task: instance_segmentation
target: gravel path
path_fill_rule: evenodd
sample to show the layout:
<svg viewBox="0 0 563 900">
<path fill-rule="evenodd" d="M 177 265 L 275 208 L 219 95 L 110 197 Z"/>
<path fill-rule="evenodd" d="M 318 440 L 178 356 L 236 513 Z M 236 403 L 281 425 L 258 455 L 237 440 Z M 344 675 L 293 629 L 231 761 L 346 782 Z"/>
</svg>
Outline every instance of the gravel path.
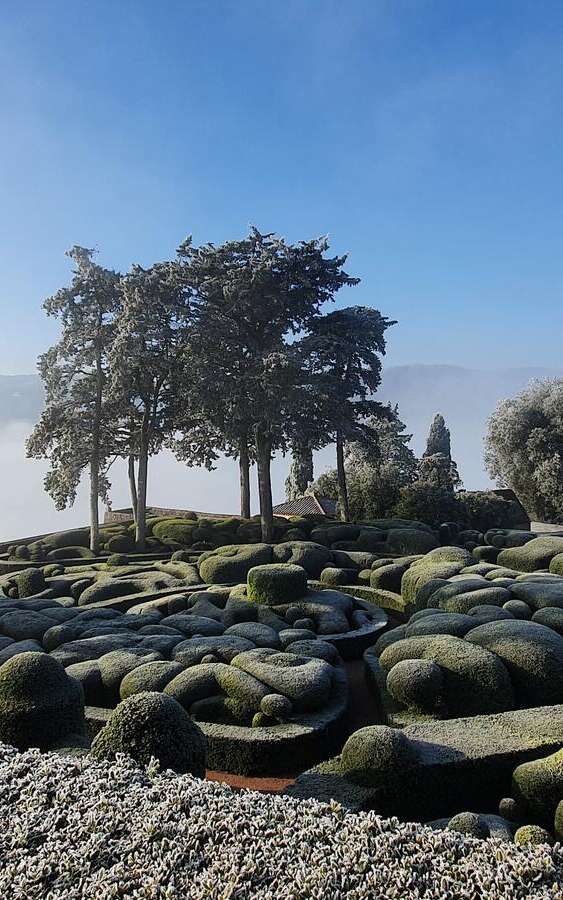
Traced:
<svg viewBox="0 0 563 900">
<path fill-rule="evenodd" d="M 224 785 L 166 773 L 146 772 L 124 757 L 113 765 L 29 751 L 23 754 L 0 744 L 0 897 L 6 900 L 54 900 L 136 898 L 147 900 L 281 898 L 329 900 L 371 898 L 511 898 L 563 898 L 563 848 L 540 847 L 527 850 L 492 840 L 482 841 L 367 814 L 347 814 L 338 806 L 250 792 L 234 792 Z"/>
</svg>

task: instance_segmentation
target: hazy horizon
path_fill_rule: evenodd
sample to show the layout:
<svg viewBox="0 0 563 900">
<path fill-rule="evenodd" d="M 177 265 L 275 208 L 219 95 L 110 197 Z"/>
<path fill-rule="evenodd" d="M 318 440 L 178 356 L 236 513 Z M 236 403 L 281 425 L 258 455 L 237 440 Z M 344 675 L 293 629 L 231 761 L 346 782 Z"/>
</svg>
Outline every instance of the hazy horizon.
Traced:
<svg viewBox="0 0 563 900">
<path fill-rule="evenodd" d="M 492 484 L 483 468 L 482 445 L 485 420 L 499 399 L 517 394 L 534 376 L 550 377 L 563 375 L 563 367 L 558 370 L 539 366 L 502 369 L 470 369 L 460 366 L 413 364 L 408 366 L 385 366 L 378 399 L 399 404 L 399 414 L 413 436 L 411 445 L 417 456 L 422 453 L 431 421 L 436 411 L 444 414 L 452 435 L 452 451 L 467 489 L 485 489 Z M 88 517 L 88 500 L 86 484 L 82 482 L 74 507 L 58 513 L 41 485 L 48 463 L 25 458 L 25 441 L 39 412 L 41 404 L 38 376 L 0 376 L 0 468 L 11 475 L 0 482 L 0 541 L 85 524 Z M 154 505 L 232 514 L 239 513 L 238 468 L 235 460 L 222 459 L 216 470 L 190 469 L 175 460 L 170 453 L 164 452 L 151 459 L 149 472 L 148 501 Z M 111 471 L 113 508 L 130 506 L 125 463 L 119 459 Z M 284 499 L 284 483 L 290 459 L 277 456 L 272 465 L 274 503 Z M 315 477 L 334 465 L 334 448 L 328 447 L 315 454 Z M 17 397 L 5 390 L 6 378 L 18 381 Z M 253 511 L 257 511 L 256 469 L 252 469 Z M 17 418 L 17 411 L 27 410 L 28 418 Z"/>
</svg>

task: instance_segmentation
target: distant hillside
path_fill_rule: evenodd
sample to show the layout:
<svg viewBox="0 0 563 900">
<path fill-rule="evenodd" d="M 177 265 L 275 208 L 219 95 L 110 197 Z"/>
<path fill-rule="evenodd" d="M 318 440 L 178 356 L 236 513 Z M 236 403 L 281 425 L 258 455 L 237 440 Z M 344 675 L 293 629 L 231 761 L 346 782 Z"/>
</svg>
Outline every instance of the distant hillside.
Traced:
<svg viewBox="0 0 563 900">
<path fill-rule="evenodd" d="M 499 400 L 511 397 L 519 392 L 534 378 L 563 377 L 563 370 L 534 367 L 483 370 L 444 365 L 409 365 L 385 367 L 383 381 L 378 396 L 386 401 L 398 403 L 400 416 L 413 436 L 412 448 L 419 454 L 424 450 L 425 441 L 434 413 L 443 413 L 452 435 L 452 454 L 456 460 L 466 487 L 476 489 L 490 484 L 482 463 L 483 445 L 487 417 L 491 414 Z"/>
</svg>

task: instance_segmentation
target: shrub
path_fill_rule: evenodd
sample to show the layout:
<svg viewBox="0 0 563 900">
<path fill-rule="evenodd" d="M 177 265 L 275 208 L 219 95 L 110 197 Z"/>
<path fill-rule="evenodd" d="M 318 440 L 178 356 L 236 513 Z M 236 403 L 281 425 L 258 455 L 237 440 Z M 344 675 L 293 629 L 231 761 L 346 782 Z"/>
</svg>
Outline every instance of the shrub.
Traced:
<svg viewBox="0 0 563 900">
<path fill-rule="evenodd" d="M 186 547 L 192 544 L 194 537 L 194 522 L 190 520 L 173 518 L 161 520 L 154 524 L 152 530 L 153 535 L 157 538 L 164 544 L 179 544 Z"/>
<path fill-rule="evenodd" d="M 88 548 L 80 546 L 66 546 L 61 548 L 56 548 L 47 552 L 47 559 L 51 560 L 78 559 L 94 559 L 94 553 Z"/>
<path fill-rule="evenodd" d="M 69 677 L 59 662 L 49 655 L 38 652 L 26 652 L 14 656 L 0 667 L 0 740 L 23 750 L 33 746 L 42 749 L 48 749 L 62 743 L 73 735 L 82 735 L 84 731 L 84 698 L 81 686 L 75 679 Z"/>
<path fill-rule="evenodd" d="M 42 570 L 38 568 L 29 568 L 20 572 L 15 576 L 15 580 L 19 598 L 30 597 L 42 592 L 47 586 L 44 574 Z"/>
<path fill-rule="evenodd" d="M 127 555 L 123 553 L 113 553 L 107 558 L 106 565 L 110 567 L 118 567 L 127 566 L 129 563 L 129 559 Z"/>
<path fill-rule="evenodd" d="M 409 520 L 415 519 L 434 526 L 446 521 L 457 520 L 458 516 L 458 506 L 454 494 L 448 490 L 423 481 L 418 481 L 413 484 L 401 488 L 399 500 L 392 511 L 395 516 Z"/>
<path fill-rule="evenodd" d="M 537 825 L 525 825 L 517 829 L 514 835 L 514 843 L 518 845 L 526 845 L 553 844 L 553 838 L 549 831 Z"/>
<path fill-rule="evenodd" d="M 408 554 L 424 554 L 438 547 L 438 542 L 435 536 L 419 529 L 412 529 L 392 529 L 388 534 L 386 544 L 386 553 L 405 555 Z"/>
<path fill-rule="evenodd" d="M 517 803 L 535 819 L 547 825 L 552 823 L 559 801 L 563 795 L 563 749 L 546 757 L 519 765 L 514 771 L 512 781 L 513 794 Z"/>
<path fill-rule="evenodd" d="M 237 584 L 245 581 L 251 568 L 258 565 L 267 564 L 272 561 L 272 546 L 267 544 L 251 544 L 249 545 L 227 545 L 214 550 L 205 552 L 199 557 L 198 564 L 201 578 L 207 583 L 216 584 Z"/>
<path fill-rule="evenodd" d="M 327 567 L 321 572 L 320 581 L 324 584 L 335 586 L 342 585 L 353 585 L 358 579 L 358 571 L 355 569 L 331 567 Z"/>
<path fill-rule="evenodd" d="M 546 536 L 536 538 L 519 547 L 503 549 L 496 560 L 500 565 L 516 569 L 523 572 L 532 572 L 539 569 L 549 568 L 552 559 L 563 552 L 563 537 Z"/>
<path fill-rule="evenodd" d="M 273 562 L 290 563 L 303 567 L 311 578 L 318 578 L 324 567 L 329 564 L 332 559 L 332 553 L 326 546 L 310 541 L 291 541 L 287 540 L 273 547 Z"/>
<path fill-rule="evenodd" d="M 480 532 L 484 532 L 492 528 L 513 528 L 522 523 L 522 512 L 514 501 L 506 499 L 490 491 L 476 491 L 468 492 L 462 491 L 456 495 L 459 511 L 457 516 L 458 520 L 464 522 L 470 527 Z"/>
<path fill-rule="evenodd" d="M 119 753 L 125 753 L 146 767 L 154 756 L 163 769 L 172 769 L 179 773 L 188 773 L 201 778 L 205 777 L 206 759 L 206 739 L 197 725 L 192 721 L 179 703 L 170 696 L 154 692 L 144 692 L 134 695 L 121 702 L 112 714 L 104 728 L 97 734 L 92 743 L 91 754 L 99 759 L 114 758 Z"/>
<path fill-rule="evenodd" d="M 300 566 L 289 564 L 267 564 L 253 567 L 249 570 L 247 582 L 249 599 L 255 602 L 269 606 L 292 602 L 304 596 L 307 590 L 307 572 Z"/>
<path fill-rule="evenodd" d="M 407 707 L 431 712 L 435 710 L 439 704 L 442 696 L 443 686 L 443 678 L 442 671 L 438 665 L 430 660 L 422 659 L 405 659 L 395 664 L 388 673 L 386 684 L 388 691 L 394 699 Z"/>
<path fill-rule="evenodd" d="M 363 727 L 351 735 L 343 746 L 341 757 L 341 768 L 344 775 L 357 784 L 376 787 L 384 783 L 390 775 L 397 773 L 416 761 L 416 751 L 414 746 L 404 734 L 399 730 L 380 725 Z"/>
<path fill-rule="evenodd" d="M 490 829 L 488 823 L 484 817 L 472 812 L 462 812 L 451 818 L 447 826 L 448 830 L 459 832 L 459 833 L 477 838 L 484 839 L 490 837 Z"/>
<path fill-rule="evenodd" d="M 113 536 L 107 541 L 106 548 L 111 553 L 125 554 L 134 551 L 136 547 L 134 537 L 129 534 L 122 534 L 120 535 Z"/>
</svg>

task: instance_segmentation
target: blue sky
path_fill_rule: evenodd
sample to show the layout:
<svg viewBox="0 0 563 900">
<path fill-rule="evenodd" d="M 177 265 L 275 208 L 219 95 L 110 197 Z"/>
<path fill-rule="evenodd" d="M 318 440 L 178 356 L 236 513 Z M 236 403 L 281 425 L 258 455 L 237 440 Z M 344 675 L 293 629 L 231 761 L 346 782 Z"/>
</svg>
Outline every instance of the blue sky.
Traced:
<svg viewBox="0 0 563 900">
<path fill-rule="evenodd" d="M 335 252 L 349 252 L 348 271 L 362 278 L 362 285 L 341 295 L 340 302 L 373 304 L 400 323 L 389 335 L 388 363 L 448 363 L 489 367 L 539 365 L 560 367 L 563 330 L 561 219 L 563 206 L 563 3 L 538 0 L 285 0 L 208 0 L 36 2 L 3 0 L 0 28 L 0 306 L 0 373 L 26 373 L 57 332 L 40 311 L 41 299 L 65 282 L 69 269 L 63 251 L 74 243 L 100 248 L 100 261 L 118 269 L 168 256 L 188 232 L 198 242 L 242 235 L 250 222 L 293 239 L 329 233 Z"/>
</svg>

